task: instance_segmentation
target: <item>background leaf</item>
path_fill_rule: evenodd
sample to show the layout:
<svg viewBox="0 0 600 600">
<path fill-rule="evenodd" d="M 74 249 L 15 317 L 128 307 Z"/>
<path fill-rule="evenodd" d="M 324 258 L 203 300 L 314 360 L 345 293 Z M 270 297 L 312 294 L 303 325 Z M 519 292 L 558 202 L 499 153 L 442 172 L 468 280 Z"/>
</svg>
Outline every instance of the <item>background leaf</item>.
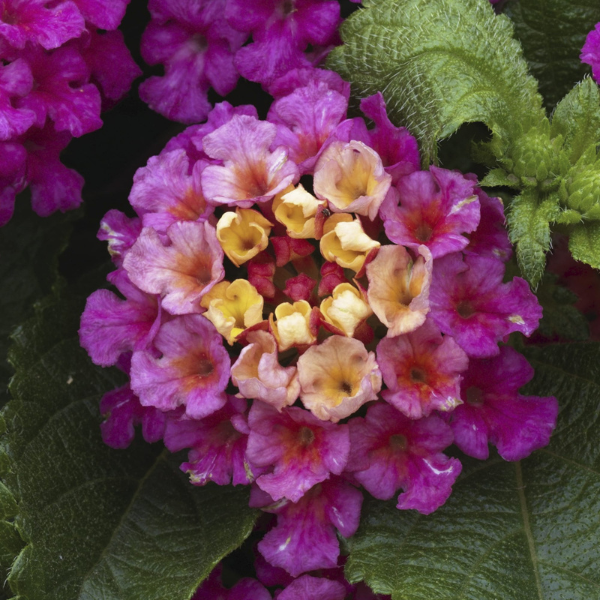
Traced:
<svg viewBox="0 0 600 600">
<path fill-rule="evenodd" d="M 577 2 L 566 2 L 562 0 L 519 0 L 506 3 L 505 12 L 514 23 L 516 36 L 522 44 L 524 55 L 529 64 L 532 74 L 538 79 L 540 91 L 548 108 L 552 109 L 558 102 L 585 74 L 590 72 L 590 66 L 581 63 L 579 56 L 587 35 L 600 20 L 600 4 L 595 0 L 577 0 Z"/>
<path fill-rule="evenodd" d="M 512 36 L 512 25 L 507 17 L 495 15 L 488 0 L 366 0 L 363 9 L 353 14 L 342 26 L 341 33 L 344 45 L 334 49 L 328 59 L 328 66 L 353 84 L 353 94 L 363 98 L 381 90 L 387 102 L 388 114 L 395 123 L 405 125 L 418 139 L 426 162 L 436 158 L 438 140 L 448 137 L 466 122 L 484 122 L 497 136 L 497 144 L 506 145 L 509 139 L 537 124 L 545 118 L 536 82 L 530 75 L 519 44 Z"/>
<path fill-rule="evenodd" d="M 8 337 L 14 328 L 25 320 L 32 314 L 34 302 L 49 294 L 57 275 L 59 254 L 66 246 L 73 222 L 79 217 L 79 212 L 63 214 L 57 213 L 47 218 L 41 218 L 34 213 L 29 206 L 28 194 L 23 194 L 16 203 L 15 214 L 9 223 L 0 229 L 0 279 L 4 290 L 0 297 L 0 385 L 0 407 L 9 400 L 8 382 L 14 371 L 7 361 L 9 342 Z"/>
<path fill-rule="evenodd" d="M 124 452 L 105 447 L 100 437 L 98 405 L 102 393 L 123 382 L 119 372 L 95 368 L 79 345 L 76 333 L 84 299 L 63 293 L 40 304 L 36 316 L 17 331 L 11 359 L 17 371 L 10 387 L 14 399 L 2 411 L 7 430 L 1 442 L 5 455 L 4 482 L 19 504 L 15 524 L 27 544 L 13 566 L 8 580 L 14 593 L 32 600 L 185 600 L 222 557 L 241 544 L 252 529 L 256 512 L 248 508 L 248 490 L 229 487 L 193 487 L 160 445 L 150 445 L 140 441 Z"/>
<path fill-rule="evenodd" d="M 508 463 L 497 457 L 484 462 L 464 458 L 464 470 L 446 504 L 432 515 L 425 517 L 413 511 L 398 511 L 394 502 L 365 501 L 360 529 L 349 541 L 350 553 L 345 572 L 351 581 L 365 580 L 375 591 L 392 594 L 394 600 L 422 600 L 463 599 L 558 600 L 600 597 L 600 545 L 600 417 L 598 411 L 600 396 L 600 343 L 582 343 L 526 348 L 525 353 L 537 373 L 525 391 L 530 394 L 557 396 L 561 405 L 557 428 L 548 447 L 517 463 Z"/>
<path fill-rule="evenodd" d="M 600 269 L 600 223 L 593 222 L 574 226 L 570 233 L 569 248 L 574 258 L 585 263 L 590 265 L 596 269 Z"/>
</svg>

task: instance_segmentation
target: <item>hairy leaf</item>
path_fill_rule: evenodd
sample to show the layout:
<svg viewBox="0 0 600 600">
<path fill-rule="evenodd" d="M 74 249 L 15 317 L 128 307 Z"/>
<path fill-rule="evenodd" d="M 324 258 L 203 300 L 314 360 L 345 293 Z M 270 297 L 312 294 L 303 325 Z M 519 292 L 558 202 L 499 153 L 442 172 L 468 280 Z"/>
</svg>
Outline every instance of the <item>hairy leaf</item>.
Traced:
<svg viewBox="0 0 600 600">
<path fill-rule="evenodd" d="M 505 12 L 515 24 L 515 35 L 522 43 L 524 55 L 528 62 L 532 73 L 539 81 L 540 90 L 548 107 L 552 108 L 589 70 L 589 66 L 582 64 L 579 55 L 587 35 L 600 20 L 600 4 L 595 0 L 579 0 L 575 3 L 562 0 L 519 0 L 507 2 Z"/>
<path fill-rule="evenodd" d="M 58 213 L 46 218 L 39 217 L 30 209 L 28 197 L 20 197 L 17 202 L 15 212 L 10 222 L 0 229 L 0 280 L 4 292 L 0 296 L 0 312 L 3 316 L 0 320 L 0 407 L 9 400 L 7 385 L 13 371 L 7 360 L 9 342 L 8 337 L 14 328 L 30 316 L 33 303 L 48 294 L 57 276 L 57 258 L 66 245 L 71 229 L 71 223 L 78 217 L 78 212 L 63 214 Z"/>
<path fill-rule="evenodd" d="M 14 594 L 33 600 L 187 600 L 220 559 L 240 544 L 252 529 L 256 513 L 248 507 L 248 490 L 213 486 L 194 488 L 160 445 L 149 445 L 141 441 L 124 452 L 106 448 L 100 437 L 98 405 L 102 393 L 117 386 L 122 379 L 118 373 L 94 367 L 78 344 L 77 331 L 84 300 L 64 293 L 39 305 L 36 316 L 18 329 L 10 356 L 17 372 L 10 386 L 14 398 L 3 410 L 7 430 L 1 442 L 10 466 L 4 475 L 6 484 L 18 502 L 17 529 L 28 543 L 12 567 L 9 582 Z"/>
<path fill-rule="evenodd" d="M 574 226 L 571 231 L 569 241 L 569 248 L 572 254 L 575 259 L 590 265 L 596 269 L 600 269 L 600 223 L 594 222 Z"/>
<path fill-rule="evenodd" d="M 548 199 L 538 205 L 538 198 L 534 192 L 524 192 L 521 196 L 514 198 L 507 216 L 511 242 L 516 245 L 516 254 L 520 269 L 534 289 L 544 274 L 546 252 L 550 249 L 551 240 L 549 223 L 559 214 L 558 201 Z"/>
<path fill-rule="evenodd" d="M 433 515 L 423 516 L 415 512 L 396 510 L 394 502 L 383 503 L 372 500 L 365 503 L 361 525 L 356 535 L 349 540 L 350 554 L 345 571 L 351 581 L 365 580 L 376 592 L 391 593 L 394 600 L 470 599 L 557 600 L 600 597 L 600 547 L 597 542 L 600 532 L 600 422 L 597 409 L 600 398 L 600 345 L 596 343 L 550 345 L 544 348 L 527 348 L 526 354 L 536 371 L 535 380 L 527 387 L 526 393 L 558 396 L 561 407 L 557 428 L 548 447 L 517 463 L 506 462 L 497 457 L 484 462 L 464 460 L 465 467 L 448 502 Z"/>
<path fill-rule="evenodd" d="M 580 83 L 574 87 L 558 105 L 553 115 L 551 128 L 553 136 L 563 135 L 564 146 L 569 152 L 569 158 L 574 165 L 584 153 L 591 147 L 595 148 L 600 142 L 600 91 L 597 84 L 591 78 L 587 77 Z M 591 159 L 595 159 L 595 150 Z"/>
<path fill-rule="evenodd" d="M 364 2 L 365 8 L 354 13 L 342 26 L 341 33 L 344 44 L 329 54 L 328 65 L 353 84 L 353 94 L 363 97 L 382 91 L 392 120 L 407 127 L 419 139 L 426 163 L 436 158 L 437 141 L 447 137 L 466 122 L 484 122 L 496 136 L 497 144 L 504 145 L 545 118 L 535 80 L 530 76 L 519 44 L 512 36 L 512 25 L 507 17 L 495 15 L 488 0 L 368 0 Z"/>
<path fill-rule="evenodd" d="M 557 283 L 558 278 L 554 273 L 546 272 L 538 289 L 536 295 L 543 309 L 543 317 L 536 332 L 549 339 L 559 339 L 563 341 L 583 341 L 589 339 L 589 326 L 585 316 L 574 306 L 579 297 L 573 292 Z"/>
</svg>

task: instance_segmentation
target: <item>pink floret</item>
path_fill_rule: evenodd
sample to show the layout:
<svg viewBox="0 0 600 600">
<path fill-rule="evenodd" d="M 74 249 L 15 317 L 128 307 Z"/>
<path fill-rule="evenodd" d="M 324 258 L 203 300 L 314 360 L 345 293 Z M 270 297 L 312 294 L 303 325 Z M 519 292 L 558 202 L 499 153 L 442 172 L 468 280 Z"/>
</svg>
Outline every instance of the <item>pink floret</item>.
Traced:
<svg viewBox="0 0 600 600">
<path fill-rule="evenodd" d="M 79 331 L 80 343 L 87 351 L 94 363 L 103 366 L 114 365 L 124 352 L 147 349 L 157 332 L 161 321 L 157 299 L 141 291 L 132 284 L 123 270 L 119 269 L 108 276 L 108 280 L 116 286 L 126 299 L 124 301 L 108 290 L 98 290 L 89 296 L 81 320 L 81 327 Z"/>
<path fill-rule="evenodd" d="M 258 486 L 276 501 L 286 498 L 295 503 L 313 486 L 329 478 L 331 473 L 340 475 L 346 464 L 350 447 L 348 427 L 319 420 L 306 410 L 299 408 L 286 408 L 279 412 L 274 408 L 262 402 L 255 402 L 250 410 L 249 419 L 250 432 L 247 454 L 252 463 L 268 469 L 267 473 L 260 476 L 257 481 Z"/>
<path fill-rule="evenodd" d="M 418 171 L 403 177 L 398 184 L 400 206 L 393 208 L 387 204 L 382 213 L 385 223 L 385 232 L 392 242 L 416 249 L 420 245 L 428 246 L 434 259 L 467 247 L 469 239 L 463 234 L 473 232 L 479 223 L 480 215 L 479 202 L 474 190 L 475 183 L 456 171 L 450 171 L 432 166 L 429 171 Z"/>
<path fill-rule="evenodd" d="M 141 405 L 138 399 L 128 384 L 120 388 L 107 393 L 103 397 L 100 404 L 100 411 L 105 417 L 105 421 L 100 425 L 103 442 L 114 448 L 121 449 L 128 447 L 135 437 L 135 426 L 141 423 L 143 436 L 146 442 L 153 443 L 161 439 L 165 429 L 165 415 L 154 407 L 145 407 Z"/>
<path fill-rule="evenodd" d="M 223 252 L 216 238 L 215 228 L 206 222 L 177 221 L 168 228 L 166 235 L 168 245 L 164 246 L 156 230 L 149 228 L 144 228 L 136 242 L 128 252 L 123 264 L 131 279 L 139 288 L 149 293 L 162 295 L 162 307 L 172 314 L 186 314 L 200 311 L 200 299 L 224 276 L 223 261 Z"/>
<path fill-rule="evenodd" d="M 158 232 L 163 233 L 176 221 L 206 221 L 215 208 L 207 203 L 203 194 L 200 180 L 201 174 L 206 165 L 206 161 L 196 161 L 192 168 L 186 151 L 181 149 L 154 156 L 149 159 L 147 166 L 137 170 L 129 197 L 130 203 L 142 218 L 142 222 L 145 227 L 151 227 Z"/>
<path fill-rule="evenodd" d="M 199 314 L 177 317 L 161 326 L 154 340 L 154 345 L 162 357 L 156 358 L 149 352 L 134 352 L 131 367 L 131 386 L 144 406 L 154 406 L 164 411 L 173 410 L 184 404 L 187 416 L 193 419 L 200 419 L 220 409 L 226 402 L 226 396 L 224 392 L 229 380 L 230 358 L 223 345 L 223 339 L 210 322 Z"/>
<path fill-rule="evenodd" d="M 597 82 L 600 82 L 600 23 L 598 23 L 592 31 L 588 35 L 585 43 L 582 49 L 580 57 L 581 61 L 592 66 L 592 75 Z"/>
<path fill-rule="evenodd" d="M 295 577 L 305 572 L 317 569 L 336 567 L 340 551 L 336 531 L 346 538 L 352 536 L 358 528 L 363 497 L 361 492 L 338 478 L 333 478 L 317 485 L 307 492 L 297 503 L 287 502 L 272 503 L 272 499 L 257 487 L 253 488 L 251 495 L 251 506 L 262 506 L 264 511 L 277 513 L 277 525 L 265 535 L 258 545 L 258 549 L 267 561 L 273 565 L 282 568 Z"/>
<path fill-rule="evenodd" d="M 392 124 L 387 115 L 386 106 L 382 94 L 379 92 L 372 96 L 361 100 L 360 106 L 363 113 L 375 123 L 375 128 L 369 132 L 370 140 L 369 144 L 380 156 L 386 171 L 391 175 L 393 184 L 397 183 L 404 176 L 420 169 L 420 158 L 417 141 L 404 127 L 397 127 Z"/>
<path fill-rule="evenodd" d="M 226 589 L 221 582 L 221 565 L 218 565 L 195 593 L 191 600 L 272 600 L 270 593 L 264 587 L 260 582 L 255 579 L 249 578 L 244 578 L 240 580 L 230 589 Z"/>
<path fill-rule="evenodd" d="M 305 85 L 296 89 L 289 94 L 276 100 L 271 107 L 267 119 L 278 126 L 274 146 L 287 146 L 291 159 L 299 166 L 301 173 L 312 172 L 325 142 L 346 116 L 348 102 L 346 96 L 332 88 L 325 82 L 316 77 L 316 79 L 307 81 Z"/>
<path fill-rule="evenodd" d="M 125 14 L 126 8 L 131 0 L 73 0 L 85 20 L 97 27 L 104 30 L 115 30 L 120 24 Z"/>
<path fill-rule="evenodd" d="M 224 166 L 210 165 L 202 172 L 202 186 L 207 200 L 219 204 L 226 204 L 249 208 L 255 203 L 270 200 L 289 185 L 298 181 L 299 177 L 298 169 L 294 162 L 288 160 L 286 148 L 280 147 L 271 152 L 270 147 L 276 136 L 276 126 L 271 123 L 260 121 L 253 117 L 242 115 L 235 115 L 230 121 L 203 139 L 203 150 L 209 157 L 224 161 Z"/>
<path fill-rule="evenodd" d="M 181 464 L 181 470 L 189 474 L 191 483 L 200 486 L 212 481 L 219 485 L 234 485 L 251 483 L 253 479 L 253 471 L 245 456 L 248 437 L 245 423 L 247 407 L 246 400 L 229 396 L 228 401 L 221 409 L 201 420 L 190 419 L 185 416 L 168 420 L 164 440 L 166 446 L 172 453 L 190 447 L 188 462 Z"/>
<path fill-rule="evenodd" d="M 495 445 L 501 457 L 511 461 L 521 460 L 536 450 L 547 445 L 557 422 L 558 404 L 555 397 L 521 396 L 517 390 L 533 378 L 533 370 L 524 357 L 508 346 L 502 346 L 499 355 L 493 358 L 472 360 L 462 384 L 462 397 L 465 402 L 447 417 L 453 430 L 456 444 L 466 454 L 482 460 L 488 458 L 489 452 L 488 443 Z"/>
<path fill-rule="evenodd" d="M 412 419 L 419 419 L 430 414 L 433 410 L 450 411 L 460 404 L 460 389 L 461 373 L 468 367 L 468 359 L 466 354 L 450 336 L 443 337 L 433 322 L 428 318 L 423 325 L 411 333 L 391 338 L 382 338 L 377 347 L 377 360 L 388 389 L 382 392 L 382 397 L 405 415 Z"/>
<path fill-rule="evenodd" d="M 397 509 L 415 509 L 424 514 L 429 514 L 444 504 L 451 492 L 451 488 L 461 470 L 461 464 L 457 459 L 448 457 L 441 452 L 453 441 L 452 430 L 438 416 L 431 416 L 415 421 L 409 419 L 391 406 L 381 403 L 370 407 L 365 418 L 355 418 L 349 422 L 350 428 L 351 449 L 348 465 L 354 476 L 374 497 L 384 500 L 391 498 L 400 487 L 405 491 L 398 498 Z"/>
<path fill-rule="evenodd" d="M 9 143 L 0 142 L 0 156 L 2 156 L 0 163 L 0 226 L 4 225 L 11 219 L 14 209 L 14 204 L 17 193 L 23 190 L 26 185 L 26 169 L 27 153 L 25 149 L 21 144 L 8 142 Z"/>
<path fill-rule="evenodd" d="M 493 256 L 505 262 L 512 256 L 512 246 L 508 236 L 502 200 L 498 197 L 489 197 L 481 188 L 474 188 L 480 202 L 480 220 L 477 229 L 469 235 L 469 243 L 463 250 L 464 254 L 487 255 Z"/>
<path fill-rule="evenodd" d="M 507 283 L 503 283 L 504 265 L 502 261 L 492 256 L 466 256 L 463 261 L 460 254 L 454 253 L 435 261 L 430 296 L 431 317 L 443 333 L 452 335 L 470 357 L 487 357 L 496 355 L 500 352 L 497 343 L 511 333 L 517 331 L 529 336 L 537 327 L 542 315 L 542 309 L 526 281 L 518 277 Z"/>
</svg>

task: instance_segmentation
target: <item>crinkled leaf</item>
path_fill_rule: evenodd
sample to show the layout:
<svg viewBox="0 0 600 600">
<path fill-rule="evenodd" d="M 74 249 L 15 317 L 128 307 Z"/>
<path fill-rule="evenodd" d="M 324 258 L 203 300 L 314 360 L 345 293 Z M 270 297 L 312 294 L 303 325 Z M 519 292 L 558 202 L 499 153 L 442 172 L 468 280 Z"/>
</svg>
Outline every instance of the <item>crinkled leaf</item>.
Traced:
<svg viewBox="0 0 600 600">
<path fill-rule="evenodd" d="M 548 339 L 558 338 L 564 341 L 583 341 L 589 338 L 589 325 L 584 315 L 575 307 L 578 297 L 575 293 L 557 283 L 558 278 L 554 273 L 546 272 L 538 289 L 536 295 L 543 309 L 543 316 L 537 332 Z"/>
<path fill-rule="evenodd" d="M 490 170 L 480 183 L 481 187 L 497 187 L 502 186 L 520 188 L 520 183 L 517 177 L 509 174 L 503 169 L 498 168 Z"/>
<path fill-rule="evenodd" d="M 14 399 L 3 410 L 7 430 L 1 442 L 9 462 L 4 481 L 17 500 L 19 511 L 14 523 L 28 544 L 15 561 L 8 581 L 14 593 L 32 600 L 187 600 L 220 559 L 240 544 L 252 529 L 256 513 L 248 508 L 248 489 L 211 486 L 202 488 L 192 487 L 159 443 L 151 446 L 140 440 L 125 452 L 106 448 L 100 437 L 98 405 L 102 393 L 117 386 L 123 379 L 118 373 L 94 367 L 78 344 L 77 331 L 84 300 L 64 294 L 39 305 L 36 316 L 18 329 L 10 356 L 17 372 L 10 386 Z"/>
<path fill-rule="evenodd" d="M 407 127 L 419 139 L 426 162 L 435 159 L 437 141 L 449 136 L 465 122 L 484 122 L 503 144 L 545 119 L 536 81 L 530 76 L 519 44 L 512 36 L 512 26 L 509 19 L 503 16 L 496 16 L 488 0 L 366 0 L 363 9 L 353 13 L 340 29 L 344 45 L 333 50 L 328 59 L 328 66 L 337 71 L 352 84 L 354 94 L 363 97 L 382 91 L 392 120 Z"/>
<path fill-rule="evenodd" d="M 600 142 L 600 91 L 597 84 L 591 78 L 587 77 L 582 82 L 575 86 L 557 106 L 552 118 L 552 136 L 562 135 L 564 140 L 564 146 L 569 152 L 569 158 L 574 165 L 579 159 L 591 146 L 595 148 Z M 593 162 L 595 156 L 595 150 L 591 158 Z"/>
<path fill-rule="evenodd" d="M 0 406 L 9 401 L 8 382 L 14 371 L 7 361 L 9 342 L 8 337 L 14 328 L 30 316 L 33 303 L 48 294 L 57 276 L 57 257 L 66 245 L 71 229 L 71 224 L 79 213 L 55 214 L 46 218 L 39 217 L 30 209 L 28 197 L 20 197 L 17 202 L 15 212 L 10 222 L 0 229 L 0 279 L 4 291 L 0 296 L 0 372 Z"/>
<path fill-rule="evenodd" d="M 582 64 L 579 55 L 587 35 L 600 20 L 600 5 L 597 0 L 579 0 L 575 3 L 562 0 L 519 0 L 507 2 L 505 12 L 514 23 L 516 37 L 521 41 L 524 55 L 528 62 L 532 73 L 539 81 L 540 90 L 548 107 L 552 108 L 589 70 L 589 66 Z"/>
<path fill-rule="evenodd" d="M 570 231 L 569 248 L 572 254 L 575 259 L 590 265 L 596 269 L 600 269 L 600 223 L 596 222 L 575 225 Z"/>
<path fill-rule="evenodd" d="M 531 285 L 535 288 L 544 274 L 546 252 L 550 249 L 551 239 L 549 223 L 559 214 L 558 202 L 551 199 L 546 200 L 539 204 L 536 194 L 526 192 L 513 199 L 507 217 L 511 242 L 516 245 L 516 254 L 520 269 Z"/>
<path fill-rule="evenodd" d="M 392 594 L 393 600 L 471 599 L 558 600 L 600 597 L 600 456 L 600 421 L 598 417 L 598 403 L 600 399 L 600 345 L 596 343 L 577 343 L 526 349 L 525 353 L 536 371 L 534 381 L 526 387 L 529 394 L 557 396 L 561 407 L 557 427 L 548 447 L 517 463 L 506 462 L 496 457 L 484 462 L 464 460 L 465 467 L 447 503 L 431 516 L 423 516 L 413 511 L 398 511 L 394 502 L 365 501 L 360 529 L 349 541 L 350 553 L 345 572 L 351 581 L 365 580 L 375 591 Z"/>
</svg>

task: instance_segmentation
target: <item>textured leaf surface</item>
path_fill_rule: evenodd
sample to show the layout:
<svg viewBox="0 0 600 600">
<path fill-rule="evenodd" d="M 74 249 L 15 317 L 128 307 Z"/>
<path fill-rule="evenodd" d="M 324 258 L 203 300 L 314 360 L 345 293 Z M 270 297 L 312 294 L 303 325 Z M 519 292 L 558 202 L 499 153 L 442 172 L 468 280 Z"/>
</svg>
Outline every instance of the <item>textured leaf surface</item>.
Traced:
<svg viewBox="0 0 600 600">
<path fill-rule="evenodd" d="M 536 81 L 530 76 L 518 42 L 512 38 L 512 26 L 508 18 L 495 15 L 488 0 L 368 0 L 364 2 L 365 8 L 354 13 L 340 29 L 344 45 L 333 50 L 328 59 L 328 65 L 353 84 L 353 94 L 363 97 L 382 91 L 393 121 L 406 126 L 419 140 L 426 160 L 435 159 L 437 141 L 451 135 L 465 122 L 483 122 L 505 142 L 544 118 Z"/>
<path fill-rule="evenodd" d="M 596 222 L 592 222 L 575 226 L 571 231 L 569 242 L 569 248 L 574 258 L 590 265 L 596 269 L 600 269 L 600 223 Z"/>
<path fill-rule="evenodd" d="M 103 392 L 113 388 L 123 379 L 118 374 L 92 366 L 84 351 L 79 348 L 77 330 L 83 301 L 64 294 L 39 306 L 36 317 L 18 329 L 10 356 L 17 372 L 10 387 L 14 399 L 3 410 L 7 431 L 1 443 L 9 459 L 4 481 L 17 500 L 19 510 L 15 522 L 22 536 L 29 542 L 14 564 L 8 581 L 14 593 L 32 600 L 186 600 L 222 557 L 238 546 L 252 530 L 255 513 L 247 507 L 247 489 L 211 486 L 196 488 L 191 485 L 159 445 L 150 446 L 142 441 L 126 451 L 115 451 L 105 446 L 100 437 L 98 403 Z"/>
<path fill-rule="evenodd" d="M 7 361 L 7 354 L 10 343 L 8 337 L 14 328 L 30 316 L 33 303 L 48 294 L 57 276 L 57 257 L 66 245 L 71 229 L 71 224 L 79 213 L 56 214 L 46 218 L 39 217 L 30 209 L 28 197 L 21 197 L 17 200 L 15 213 L 11 221 L 0 229 L 0 280 L 3 292 L 0 296 L 0 382 L 0 406 L 6 403 L 9 398 L 7 384 L 14 371 Z"/>
<path fill-rule="evenodd" d="M 513 199 L 507 217 L 511 242 L 516 245 L 516 254 L 520 269 L 531 285 L 535 288 L 544 274 L 546 252 L 550 249 L 551 240 L 549 223 L 558 215 L 559 209 L 556 201 L 547 200 L 538 205 L 538 199 L 534 193 L 525 192 L 524 194 Z"/>
<path fill-rule="evenodd" d="M 552 108 L 584 75 L 590 71 L 590 67 L 581 63 L 579 56 L 587 35 L 600 20 L 600 4 L 595 0 L 577 0 L 577 2 L 566 2 L 562 0 L 519 0 L 515 2 L 507 2 L 505 12 L 515 24 L 515 36 L 522 42 L 524 55 L 530 66 L 533 75 L 539 80 L 540 90 L 548 107 Z"/>
<path fill-rule="evenodd" d="M 557 396 L 561 406 L 557 428 L 549 446 L 518 463 L 509 463 L 495 457 L 485 462 L 464 460 L 465 468 L 448 502 L 434 514 L 426 517 L 412 512 L 396 510 L 393 502 L 366 501 L 361 526 L 350 542 L 350 552 L 346 572 L 352 581 L 364 580 L 378 592 L 391 593 L 394 600 L 460 600 L 465 599 L 562 600 L 600 597 L 600 545 L 600 416 L 598 412 L 600 393 L 600 345 L 596 343 L 558 345 L 526 349 L 526 355 L 537 372 L 526 393 Z"/>
<path fill-rule="evenodd" d="M 574 164 L 590 147 L 600 143 L 600 91 L 597 84 L 591 78 L 587 77 L 572 89 L 558 105 L 552 117 L 552 136 L 562 135 L 564 139 L 564 145 L 569 151 L 570 160 Z"/>
</svg>

